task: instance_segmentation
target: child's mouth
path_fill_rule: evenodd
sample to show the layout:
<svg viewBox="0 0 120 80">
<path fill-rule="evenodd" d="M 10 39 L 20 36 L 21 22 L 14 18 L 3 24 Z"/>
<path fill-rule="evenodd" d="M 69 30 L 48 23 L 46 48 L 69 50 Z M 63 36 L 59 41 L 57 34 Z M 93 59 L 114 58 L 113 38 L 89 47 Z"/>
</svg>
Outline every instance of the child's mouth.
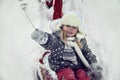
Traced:
<svg viewBox="0 0 120 80">
<path fill-rule="evenodd" d="M 74 34 L 70 31 L 66 31 L 66 33 L 68 36 Z"/>
<path fill-rule="evenodd" d="M 72 32 L 71 31 L 67 31 L 68 34 L 72 34 Z"/>
</svg>

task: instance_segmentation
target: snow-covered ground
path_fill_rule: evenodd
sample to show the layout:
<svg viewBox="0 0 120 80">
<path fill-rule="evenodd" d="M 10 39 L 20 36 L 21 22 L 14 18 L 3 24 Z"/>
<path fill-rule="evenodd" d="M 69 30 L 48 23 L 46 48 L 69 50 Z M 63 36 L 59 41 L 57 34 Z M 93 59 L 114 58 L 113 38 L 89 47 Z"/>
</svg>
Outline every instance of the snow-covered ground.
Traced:
<svg viewBox="0 0 120 80">
<path fill-rule="evenodd" d="M 39 56 L 40 52 L 41 54 L 40 46 L 33 41 L 30 36 L 34 29 L 30 23 L 21 9 L 17 0 L 9 0 L 11 1 L 5 0 L 0 0 L 0 80 L 35 80 L 33 76 L 34 76 L 33 70 L 34 70 L 36 64 L 36 60 L 38 60 Z M 92 51 L 96 52 L 100 49 L 101 54 L 100 53 L 100 57 L 104 63 L 104 65 L 107 69 L 107 73 L 106 74 L 108 78 L 104 79 L 107 80 L 120 80 L 120 71 L 119 66 L 120 68 L 119 57 L 120 57 L 119 50 L 120 49 L 119 44 L 120 38 L 119 34 L 120 28 L 120 2 L 119 0 L 84 0 L 83 7 L 83 12 L 85 20 L 85 22 L 89 38 L 92 37 L 93 40 L 98 40 L 96 41 L 91 41 L 91 39 L 88 43 L 92 45 L 89 45 L 95 47 L 100 48 Z M 39 26 L 39 19 L 38 15 L 36 19 L 36 15 L 34 20 L 34 18 L 32 19 L 34 23 L 35 26 Z M 90 42 L 94 42 L 96 43 L 95 45 Z"/>
</svg>

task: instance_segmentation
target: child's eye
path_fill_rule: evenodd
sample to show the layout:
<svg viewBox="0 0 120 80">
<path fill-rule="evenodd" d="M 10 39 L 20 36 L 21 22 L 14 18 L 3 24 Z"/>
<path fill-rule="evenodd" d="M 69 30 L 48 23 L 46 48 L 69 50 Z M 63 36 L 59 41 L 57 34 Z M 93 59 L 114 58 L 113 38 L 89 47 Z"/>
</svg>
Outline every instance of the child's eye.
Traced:
<svg viewBox="0 0 120 80">
<path fill-rule="evenodd" d="M 66 25 L 68 27 L 72 27 L 70 25 Z"/>
<path fill-rule="evenodd" d="M 75 29 L 77 28 L 75 27 L 71 27 Z"/>
<path fill-rule="evenodd" d="M 75 26 L 67 25 L 65 26 L 70 27 L 72 28 L 75 29 L 77 28 Z"/>
</svg>

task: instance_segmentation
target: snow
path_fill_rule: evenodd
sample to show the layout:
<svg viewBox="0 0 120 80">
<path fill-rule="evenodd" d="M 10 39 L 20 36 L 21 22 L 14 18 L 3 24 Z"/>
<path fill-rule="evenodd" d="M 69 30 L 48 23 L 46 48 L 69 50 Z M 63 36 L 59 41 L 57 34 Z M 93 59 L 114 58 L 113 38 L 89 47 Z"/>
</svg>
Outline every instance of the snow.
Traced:
<svg viewBox="0 0 120 80">
<path fill-rule="evenodd" d="M 34 75 L 35 77 L 34 71 L 36 67 L 37 63 L 36 63 L 40 56 L 42 56 L 39 54 L 44 52 L 39 45 L 32 40 L 30 36 L 34 29 L 28 20 L 21 8 L 18 1 L 16 0 L 9 0 L 11 1 L 5 0 L 0 0 L 0 80 L 35 80 Z M 120 57 L 119 50 L 119 43 L 120 39 L 119 35 L 120 25 L 119 20 L 120 22 L 120 1 L 118 0 L 84 0 L 83 6 L 84 24 L 85 30 L 88 35 L 88 43 L 91 48 L 95 54 L 97 54 L 98 58 L 103 60 L 100 61 L 106 70 L 105 75 L 106 76 L 104 80 L 120 80 L 119 71 L 120 71 L 119 66 L 120 68 L 119 57 Z M 33 13 L 28 12 L 30 17 L 32 21 L 35 26 L 40 26 L 39 17 L 39 12 Z M 34 1 L 32 4 L 35 4 L 33 8 L 34 8 L 32 12 L 37 11 L 38 7 L 35 5 L 39 5 L 33 0 L 30 1 Z M 49 29 L 46 27 L 41 28 L 49 32 Z M 37 14 L 33 16 L 32 14 Z M 49 25 L 50 24 L 46 24 L 46 26 Z M 45 22 L 46 23 L 45 19 L 43 22 Z M 97 53 L 98 51 L 100 54 Z"/>
</svg>

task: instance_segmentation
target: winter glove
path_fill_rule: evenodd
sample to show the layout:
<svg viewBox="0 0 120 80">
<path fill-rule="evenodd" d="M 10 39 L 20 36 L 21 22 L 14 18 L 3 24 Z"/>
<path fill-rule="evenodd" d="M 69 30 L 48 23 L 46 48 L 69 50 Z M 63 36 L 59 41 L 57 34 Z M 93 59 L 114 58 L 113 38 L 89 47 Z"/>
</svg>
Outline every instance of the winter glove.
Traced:
<svg viewBox="0 0 120 80">
<path fill-rule="evenodd" d="M 39 31 L 39 29 L 37 29 L 32 33 L 31 37 L 32 39 L 41 44 L 46 44 L 48 39 L 48 37 L 47 33 L 43 32 L 44 31 Z"/>
<path fill-rule="evenodd" d="M 99 67 L 96 63 L 92 63 L 94 64 L 91 64 L 91 68 L 89 70 L 88 74 L 91 78 L 91 80 L 101 80 L 102 76 L 102 71 L 103 69 L 100 65 Z"/>
</svg>

